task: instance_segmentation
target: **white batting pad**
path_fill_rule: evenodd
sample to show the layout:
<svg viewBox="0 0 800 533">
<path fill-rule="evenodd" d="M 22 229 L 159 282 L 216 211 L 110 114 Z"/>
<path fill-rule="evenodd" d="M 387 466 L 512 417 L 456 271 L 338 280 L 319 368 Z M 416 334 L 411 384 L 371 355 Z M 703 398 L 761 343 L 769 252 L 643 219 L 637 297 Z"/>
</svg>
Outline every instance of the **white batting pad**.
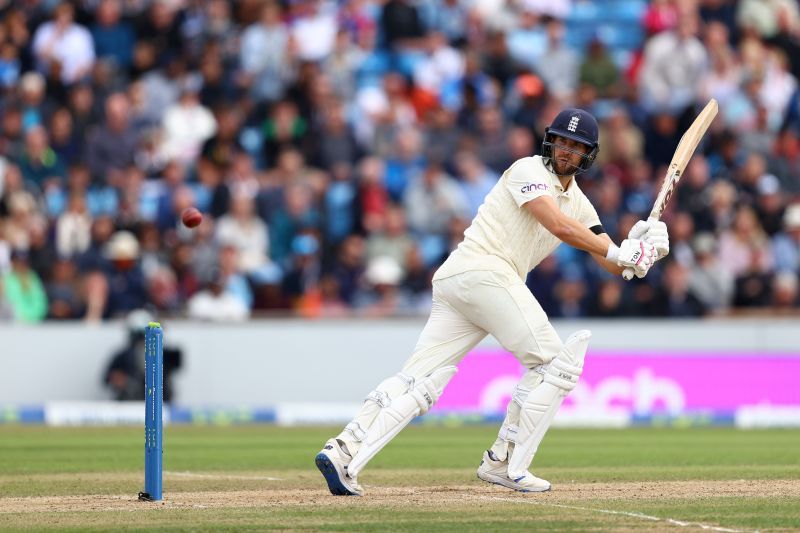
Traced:
<svg viewBox="0 0 800 533">
<path fill-rule="evenodd" d="M 570 335 L 559 353 L 546 368 L 543 381 L 528 394 L 522 407 L 513 450 L 509 459 L 508 474 L 512 480 L 526 474 L 535 453 L 564 398 L 575 386 L 582 371 L 584 359 L 591 333 L 587 330 L 582 330 Z"/>
<path fill-rule="evenodd" d="M 357 476 L 370 459 L 375 455 L 415 417 L 428 411 L 433 404 L 437 401 L 446 385 L 457 371 L 456 366 L 445 366 L 418 380 L 403 394 L 380 404 L 381 408 L 374 421 L 366 432 L 366 437 L 352 461 L 348 466 L 348 473 L 353 477 Z"/>
</svg>

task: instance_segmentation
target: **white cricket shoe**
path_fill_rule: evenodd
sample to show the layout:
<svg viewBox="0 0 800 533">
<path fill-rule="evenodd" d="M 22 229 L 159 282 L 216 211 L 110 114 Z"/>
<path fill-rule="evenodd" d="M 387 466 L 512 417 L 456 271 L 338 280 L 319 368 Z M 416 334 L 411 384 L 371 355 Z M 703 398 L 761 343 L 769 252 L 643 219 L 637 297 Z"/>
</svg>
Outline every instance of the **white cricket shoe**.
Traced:
<svg viewBox="0 0 800 533">
<path fill-rule="evenodd" d="M 487 450 L 483 455 L 483 459 L 477 470 L 477 477 L 490 483 L 501 485 L 522 492 L 542 492 L 551 490 L 551 485 L 549 481 L 537 477 L 528 472 L 523 476 L 513 479 L 508 476 L 508 460 L 499 461 L 491 450 Z"/>
<path fill-rule="evenodd" d="M 317 467 L 324 477 L 328 485 L 330 492 L 335 495 L 354 495 L 358 496 L 362 495 L 363 491 L 362 487 L 358 484 L 356 479 L 349 476 L 347 472 L 347 467 L 353 458 L 343 450 L 336 439 L 330 439 L 326 443 L 322 450 L 316 455 L 315 462 Z"/>
</svg>

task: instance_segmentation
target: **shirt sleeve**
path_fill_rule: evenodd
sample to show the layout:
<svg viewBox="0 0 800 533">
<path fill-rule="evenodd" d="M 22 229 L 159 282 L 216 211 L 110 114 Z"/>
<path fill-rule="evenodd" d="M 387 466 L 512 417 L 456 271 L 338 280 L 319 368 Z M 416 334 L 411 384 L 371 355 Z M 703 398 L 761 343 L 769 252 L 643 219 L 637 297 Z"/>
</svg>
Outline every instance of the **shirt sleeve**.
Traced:
<svg viewBox="0 0 800 533">
<path fill-rule="evenodd" d="M 508 171 L 506 178 L 505 185 L 519 207 L 532 200 L 544 195 L 553 195 L 550 176 L 542 166 L 537 164 L 535 158 L 524 158 L 514 163 Z"/>
<path fill-rule="evenodd" d="M 589 200 L 585 195 L 581 195 L 581 205 L 578 217 L 579 222 L 586 227 L 591 229 L 596 234 L 605 233 L 598 215 L 595 209 Z"/>
</svg>

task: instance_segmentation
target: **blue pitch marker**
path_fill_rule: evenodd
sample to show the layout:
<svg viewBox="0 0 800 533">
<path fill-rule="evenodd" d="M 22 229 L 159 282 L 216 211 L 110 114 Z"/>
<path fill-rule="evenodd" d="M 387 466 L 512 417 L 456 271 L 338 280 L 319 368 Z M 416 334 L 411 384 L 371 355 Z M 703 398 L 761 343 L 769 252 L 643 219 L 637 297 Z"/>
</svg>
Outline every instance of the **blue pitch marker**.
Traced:
<svg viewBox="0 0 800 533">
<path fill-rule="evenodd" d="M 139 494 L 139 500 L 154 501 L 162 500 L 163 422 L 162 418 L 163 396 L 163 332 L 158 322 L 150 322 L 145 330 L 145 478 L 144 491 Z"/>
</svg>

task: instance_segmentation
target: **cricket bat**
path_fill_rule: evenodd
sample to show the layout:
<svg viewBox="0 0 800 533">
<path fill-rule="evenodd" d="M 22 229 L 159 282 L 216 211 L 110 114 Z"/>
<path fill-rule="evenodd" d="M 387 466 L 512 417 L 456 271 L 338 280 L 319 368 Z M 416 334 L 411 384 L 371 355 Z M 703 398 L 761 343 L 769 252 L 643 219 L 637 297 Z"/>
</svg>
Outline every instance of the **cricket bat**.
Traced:
<svg viewBox="0 0 800 533">
<path fill-rule="evenodd" d="M 655 201 L 647 221 L 656 221 L 660 219 L 673 192 L 696 148 L 718 112 L 718 103 L 713 97 L 683 135 L 670 163 L 659 193 Z M 634 269 L 626 268 L 623 273 L 623 279 L 630 280 L 634 275 Z"/>
</svg>

